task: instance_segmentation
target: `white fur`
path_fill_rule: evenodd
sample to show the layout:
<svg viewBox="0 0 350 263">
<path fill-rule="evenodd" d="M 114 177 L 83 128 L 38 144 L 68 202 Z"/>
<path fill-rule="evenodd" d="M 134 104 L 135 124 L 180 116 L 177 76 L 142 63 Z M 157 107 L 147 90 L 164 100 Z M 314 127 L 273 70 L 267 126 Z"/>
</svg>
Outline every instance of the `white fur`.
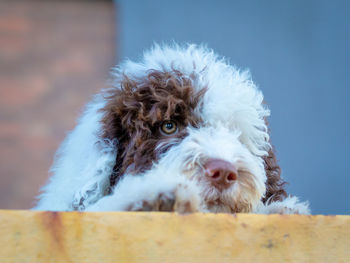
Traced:
<svg viewBox="0 0 350 263">
<path fill-rule="evenodd" d="M 273 202 L 269 204 L 265 205 L 261 203 L 255 208 L 257 209 L 253 211 L 254 213 L 265 214 L 273 214 L 277 213 L 282 214 L 310 214 L 310 211 L 308 202 L 299 202 L 298 198 L 294 196 L 292 197 L 290 196 L 288 197 L 282 201 Z"/>
<path fill-rule="evenodd" d="M 246 144 L 254 154 L 263 155 L 267 152 L 270 146 L 268 142 L 269 137 L 265 123 L 264 118 L 269 116 L 269 110 L 262 105 L 263 97 L 262 93 L 257 88 L 251 79 L 250 73 L 247 70 L 242 72 L 227 63 L 225 59 L 217 56 L 213 51 L 202 46 L 193 45 L 181 46 L 175 44 L 171 46 L 162 46 L 156 45 L 150 50 L 144 53 L 143 61 L 137 63 L 129 60 L 126 61 L 114 69 L 115 85 L 118 89 L 120 80 L 124 74 L 131 78 L 140 79 L 144 77 L 150 69 L 156 70 L 171 71 L 175 69 L 188 76 L 195 76 L 193 85 L 199 90 L 203 88 L 208 88 L 203 101 L 203 109 L 201 114 L 207 125 L 212 125 L 218 123 L 229 125 L 231 129 L 237 129 L 241 131 L 241 141 Z"/>
<path fill-rule="evenodd" d="M 248 212 L 259 204 L 261 198 L 264 194 L 266 190 L 265 186 L 266 176 L 262 159 L 252 154 L 245 145 L 239 141 L 240 133 L 232 131 L 222 125 L 218 126 L 210 126 L 197 129 L 193 128 L 188 129 L 189 135 L 178 144 L 174 146 L 160 159 L 159 163 L 155 164 L 152 171 L 166 168 L 171 171 L 177 171 L 173 174 L 182 174 L 192 181 L 196 181 L 200 189 L 202 199 L 207 202 L 214 201 L 218 199 L 222 202 L 222 206 L 213 208 L 216 212 L 234 210 L 234 207 L 238 207 L 242 211 Z M 202 168 L 206 160 L 211 158 L 220 159 L 233 163 L 237 168 L 240 174 L 234 186 L 226 190 L 222 193 L 212 187 L 206 179 Z"/>
<path fill-rule="evenodd" d="M 111 172 L 115 163 L 116 153 L 116 142 L 101 141 L 98 136 L 100 132 L 100 125 L 99 121 L 103 113 L 97 112 L 105 105 L 105 101 L 101 95 L 97 95 L 94 99 L 86 108 L 76 127 L 67 137 L 57 152 L 55 157 L 55 161 L 50 171 L 52 175 L 47 185 L 42 188 L 42 193 L 39 197 L 40 200 L 34 209 L 41 210 L 61 210 L 66 211 L 73 210 L 74 206 L 81 197 L 85 197 L 83 207 L 93 203 L 103 196 L 106 189 Z"/>
<path fill-rule="evenodd" d="M 121 211 L 126 210 L 129 206 L 133 206 L 133 209 L 136 210 L 141 207 L 144 201 L 151 203 L 158 198 L 161 193 L 170 194 L 175 193 L 179 186 L 186 186 L 188 191 L 184 194 L 188 195 L 192 194 L 196 199 L 199 194 L 198 187 L 181 176 L 177 176 L 170 172 L 169 169 L 164 170 L 158 169 L 155 171 L 153 170 L 145 174 L 137 176 L 125 176 L 116 186 L 112 194 L 101 199 L 97 202 L 86 209 L 88 211 Z M 189 196 L 182 198 L 189 199 L 193 198 Z"/>
<path fill-rule="evenodd" d="M 192 85 L 196 90 L 207 89 L 196 113 L 204 122 L 199 128 L 187 127 L 188 135 L 183 141 L 173 140 L 173 145 L 151 169 L 145 173 L 135 176 L 125 175 L 108 196 L 109 179 L 115 164 L 118 142 L 102 141 L 99 136 L 101 132 L 100 122 L 102 114 L 99 110 L 106 104 L 103 95 L 98 95 L 87 107 L 77 126 L 68 136 L 58 151 L 51 173 L 50 181 L 42 190 L 36 210 L 83 210 L 92 211 L 125 210 L 132 205 L 136 207 L 144 201 L 152 202 L 162 193 L 174 192 L 181 185 L 186 185 L 192 194 L 186 196 L 185 191 L 181 191 L 183 199 L 200 200 L 198 210 L 217 212 L 250 212 L 269 213 L 273 211 L 281 211 L 303 213 L 309 213 L 307 205 L 299 202 L 296 198 L 291 198 L 265 206 L 259 201 L 264 197 L 266 190 L 265 186 L 266 176 L 262 157 L 266 155 L 271 146 L 265 120 L 271 112 L 263 105 L 263 95 L 252 81 L 248 71 L 241 71 L 228 64 L 226 60 L 217 56 L 213 51 L 202 46 L 191 45 L 181 46 L 174 44 L 170 46 L 155 45 L 150 51 L 145 52 L 141 62 L 126 61 L 113 70 L 114 88 L 119 90 L 121 81 L 124 75 L 131 79 L 138 80 L 143 78 L 152 70 L 168 71 L 177 70 L 192 80 Z M 203 164 L 210 158 L 219 158 L 233 163 L 238 168 L 238 180 L 232 187 L 221 192 L 210 186 L 203 176 Z"/>
</svg>

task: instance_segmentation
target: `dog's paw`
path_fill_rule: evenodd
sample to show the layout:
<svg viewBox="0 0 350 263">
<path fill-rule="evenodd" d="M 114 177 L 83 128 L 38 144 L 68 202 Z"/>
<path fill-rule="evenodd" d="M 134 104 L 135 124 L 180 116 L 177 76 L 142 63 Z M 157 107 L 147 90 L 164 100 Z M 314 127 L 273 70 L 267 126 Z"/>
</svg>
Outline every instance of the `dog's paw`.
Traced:
<svg viewBox="0 0 350 263">
<path fill-rule="evenodd" d="M 299 202 L 298 198 L 294 196 L 295 197 L 288 197 L 282 201 L 279 201 L 273 202 L 267 205 L 263 205 L 259 206 L 256 212 L 258 213 L 265 214 L 310 214 L 310 211 L 309 206 L 307 202 Z"/>
<path fill-rule="evenodd" d="M 150 197 L 137 201 L 133 202 L 127 207 L 126 211 L 163 211 L 170 212 L 187 213 L 196 212 L 200 210 L 200 205 L 199 196 L 195 188 L 191 185 L 183 183 L 179 183 L 171 190 L 165 191 L 161 191 Z"/>
</svg>

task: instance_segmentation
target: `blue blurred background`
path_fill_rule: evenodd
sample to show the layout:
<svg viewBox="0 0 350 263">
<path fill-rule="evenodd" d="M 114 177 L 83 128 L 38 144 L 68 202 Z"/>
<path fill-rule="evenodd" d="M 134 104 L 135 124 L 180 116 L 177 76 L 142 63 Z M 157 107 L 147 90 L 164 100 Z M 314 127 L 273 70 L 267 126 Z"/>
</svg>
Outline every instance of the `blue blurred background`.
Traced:
<svg viewBox="0 0 350 263">
<path fill-rule="evenodd" d="M 276 148 L 284 178 L 290 183 L 288 187 L 289 192 L 310 201 L 313 214 L 350 214 L 350 178 L 348 169 L 350 162 L 349 151 L 350 107 L 349 103 L 350 87 L 350 1 L 307 0 L 281 1 L 235 1 L 187 0 L 167 1 L 157 0 L 139 1 L 121 0 L 116 1 L 118 13 L 117 17 L 118 33 L 117 49 L 118 59 L 128 57 L 136 60 L 145 48 L 149 48 L 153 42 L 172 41 L 183 42 L 206 43 L 218 53 L 230 59 L 231 63 L 243 68 L 249 68 L 255 81 L 265 94 L 265 99 L 272 111 L 270 126 L 272 133 L 272 141 Z"/>
</svg>

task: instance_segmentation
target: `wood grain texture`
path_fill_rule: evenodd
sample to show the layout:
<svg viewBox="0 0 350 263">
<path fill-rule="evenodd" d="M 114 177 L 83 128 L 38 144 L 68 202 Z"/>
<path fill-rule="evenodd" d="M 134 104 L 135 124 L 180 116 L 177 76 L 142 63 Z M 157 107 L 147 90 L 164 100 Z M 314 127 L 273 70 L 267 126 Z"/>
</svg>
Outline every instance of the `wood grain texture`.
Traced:
<svg viewBox="0 0 350 263">
<path fill-rule="evenodd" d="M 112 212 L 107 213 L 47 212 L 0 210 L 0 254 L 1 262 L 131 262 L 318 262 L 350 262 L 350 216 L 304 216 L 300 215 L 208 214 L 196 214 L 180 215 L 172 213 Z"/>
</svg>

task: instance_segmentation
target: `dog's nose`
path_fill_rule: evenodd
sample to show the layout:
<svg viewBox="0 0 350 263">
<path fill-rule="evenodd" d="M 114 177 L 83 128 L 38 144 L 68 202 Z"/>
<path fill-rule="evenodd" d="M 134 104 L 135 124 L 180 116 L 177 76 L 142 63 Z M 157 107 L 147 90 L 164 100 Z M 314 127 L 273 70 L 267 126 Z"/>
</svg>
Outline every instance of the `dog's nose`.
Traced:
<svg viewBox="0 0 350 263">
<path fill-rule="evenodd" d="M 237 178 L 237 170 L 235 166 L 231 163 L 220 159 L 209 159 L 204 165 L 205 170 L 205 174 L 206 176 L 215 187 L 221 190 L 228 188 L 228 187 L 234 183 Z"/>
</svg>

